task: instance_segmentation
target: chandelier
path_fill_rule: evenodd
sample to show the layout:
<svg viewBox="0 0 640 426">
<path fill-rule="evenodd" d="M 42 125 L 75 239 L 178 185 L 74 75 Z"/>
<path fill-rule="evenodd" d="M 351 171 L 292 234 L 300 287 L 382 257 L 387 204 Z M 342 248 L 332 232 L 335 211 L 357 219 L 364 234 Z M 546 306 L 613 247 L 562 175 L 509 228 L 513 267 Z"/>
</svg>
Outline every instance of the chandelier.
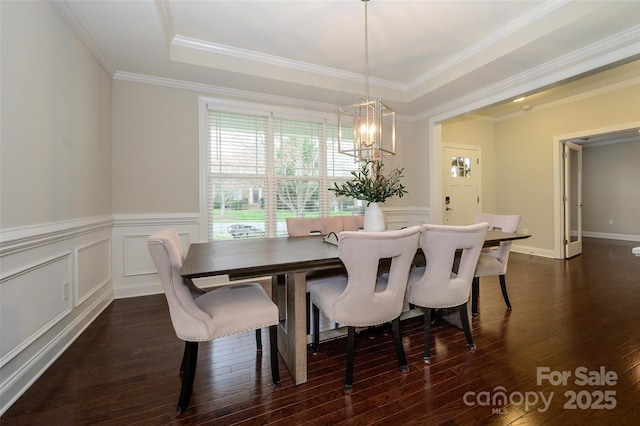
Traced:
<svg viewBox="0 0 640 426">
<path fill-rule="evenodd" d="M 365 14 L 365 97 L 360 103 L 339 107 L 338 112 L 338 151 L 343 154 L 353 156 L 356 161 L 380 160 L 382 156 L 395 154 L 395 129 L 396 113 L 379 99 L 369 100 L 368 48 L 368 29 L 367 4 L 369 0 L 361 0 L 364 2 Z"/>
</svg>

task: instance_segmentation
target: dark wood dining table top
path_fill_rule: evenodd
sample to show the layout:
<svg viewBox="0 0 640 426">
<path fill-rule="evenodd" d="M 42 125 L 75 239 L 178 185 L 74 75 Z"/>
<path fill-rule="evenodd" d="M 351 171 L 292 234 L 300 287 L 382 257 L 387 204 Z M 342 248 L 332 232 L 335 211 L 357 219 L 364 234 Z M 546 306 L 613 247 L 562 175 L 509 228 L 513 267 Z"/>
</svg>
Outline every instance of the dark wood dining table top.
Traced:
<svg viewBox="0 0 640 426">
<path fill-rule="evenodd" d="M 248 238 L 229 240 L 219 240 L 201 243 L 194 243 L 190 245 L 182 270 L 182 275 L 186 278 L 197 278 L 218 275 L 228 275 L 230 279 L 248 278 L 337 267 L 341 265 L 338 255 L 338 247 L 322 241 L 322 236 L 318 235 L 301 237 Z M 488 231 L 485 241 L 485 246 L 497 245 L 502 241 L 515 240 L 528 238 L 529 235 L 496 231 Z"/>
</svg>

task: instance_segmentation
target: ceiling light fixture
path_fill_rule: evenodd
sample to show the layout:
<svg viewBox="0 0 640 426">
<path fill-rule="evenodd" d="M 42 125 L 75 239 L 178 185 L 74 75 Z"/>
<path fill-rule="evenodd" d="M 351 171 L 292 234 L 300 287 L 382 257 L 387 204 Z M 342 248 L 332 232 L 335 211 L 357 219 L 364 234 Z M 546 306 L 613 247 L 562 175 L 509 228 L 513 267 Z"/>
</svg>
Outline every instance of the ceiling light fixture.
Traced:
<svg viewBox="0 0 640 426">
<path fill-rule="evenodd" d="M 365 9 L 365 86 L 366 98 L 359 103 L 338 108 L 338 152 L 355 157 L 355 161 L 379 160 L 383 155 L 395 155 L 395 129 L 396 113 L 379 99 L 369 100 L 368 46 L 368 27 L 367 4 L 369 0 L 363 0 Z"/>
</svg>

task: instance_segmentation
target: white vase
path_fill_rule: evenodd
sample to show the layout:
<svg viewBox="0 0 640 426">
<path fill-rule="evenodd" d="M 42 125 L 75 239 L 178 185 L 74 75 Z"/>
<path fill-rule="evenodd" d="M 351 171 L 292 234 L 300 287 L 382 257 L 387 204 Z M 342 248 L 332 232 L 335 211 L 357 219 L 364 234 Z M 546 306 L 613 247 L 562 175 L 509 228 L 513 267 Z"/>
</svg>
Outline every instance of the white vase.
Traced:
<svg viewBox="0 0 640 426">
<path fill-rule="evenodd" d="M 364 231 L 384 231 L 386 227 L 383 213 L 379 206 L 377 202 L 371 202 L 367 207 L 365 212 L 364 225 Z"/>
</svg>

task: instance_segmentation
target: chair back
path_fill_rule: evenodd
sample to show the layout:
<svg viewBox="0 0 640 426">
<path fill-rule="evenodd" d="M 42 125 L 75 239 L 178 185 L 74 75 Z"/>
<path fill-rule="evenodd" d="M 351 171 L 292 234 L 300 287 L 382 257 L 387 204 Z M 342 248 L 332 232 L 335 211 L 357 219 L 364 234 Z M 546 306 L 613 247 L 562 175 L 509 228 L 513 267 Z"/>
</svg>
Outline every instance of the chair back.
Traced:
<svg viewBox="0 0 640 426">
<path fill-rule="evenodd" d="M 360 230 L 364 228 L 364 215 L 353 215 L 351 216 L 341 216 L 342 220 L 342 225 L 343 231 L 356 231 Z"/>
<path fill-rule="evenodd" d="M 401 230 L 382 232 L 368 232 L 344 231 L 339 234 L 339 256 L 347 271 L 347 285 L 343 292 L 333 302 L 333 318 L 342 325 L 359 326 L 379 324 L 393 320 L 401 314 L 409 271 L 418 247 L 420 227 L 415 226 Z M 380 259 L 392 259 L 387 281 L 377 276 Z"/>
<path fill-rule="evenodd" d="M 490 230 L 498 229 L 508 233 L 515 233 L 518 231 L 519 225 L 521 219 L 520 215 L 501 215 L 481 213 L 477 213 L 474 218 L 474 223 L 487 222 Z M 488 254 L 497 259 L 500 263 L 504 265 L 503 275 L 505 273 L 511 247 L 512 241 L 506 241 L 501 243 L 497 248 L 491 248 L 483 250 L 483 253 Z"/>
<path fill-rule="evenodd" d="M 407 291 L 407 300 L 415 305 L 433 308 L 445 308 L 459 306 L 468 301 L 475 270 L 488 228 L 487 222 L 467 226 L 423 225 L 421 231 L 420 246 L 425 255 L 426 263 L 423 274 L 416 282 L 410 282 Z M 458 268 L 456 273 L 452 273 L 457 252 L 461 250 Z"/>
<path fill-rule="evenodd" d="M 176 229 L 165 229 L 152 234 L 147 240 L 148 249 L 156 267 L 166 297 L 173 326 L 178 338 L 189 341 L 206 340 L 210 334 L 208 328 L 209 315 L 201 310 L 195 302 L 195 298 L 203 293 L 191 280 L 185 279 L 181 276 L 183 261 L 183 249 Z"/>
<path fill-rule="evenodd" d="M 301 236 L 307 236 L 313 234 L 327 235 L 331 232 L 338 233 L 342 231 L 342 218 L 338 216 L 333 217 L 311 218 L 287 218 L 286 221 L 287 231 L 289 235 L 294 237 Z"/>
</svg>

